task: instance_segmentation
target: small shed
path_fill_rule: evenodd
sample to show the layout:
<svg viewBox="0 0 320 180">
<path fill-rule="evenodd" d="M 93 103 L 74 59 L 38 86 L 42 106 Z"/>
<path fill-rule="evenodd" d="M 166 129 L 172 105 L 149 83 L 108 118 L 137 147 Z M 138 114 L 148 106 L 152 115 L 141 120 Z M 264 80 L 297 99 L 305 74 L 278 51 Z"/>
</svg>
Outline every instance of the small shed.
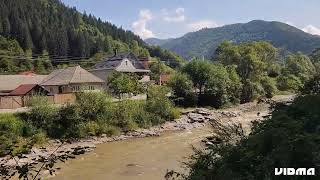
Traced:
<svg viewBox="0 0 320 180">
<path fill-rule="evenodd" d="M 35 84 L 22 84 L 15 89 L 9 93 L 9 96 L 26 96 L 43 95 L 50 95 L 50 92 L 43 87 L 39 85 Z"/>
</svg>

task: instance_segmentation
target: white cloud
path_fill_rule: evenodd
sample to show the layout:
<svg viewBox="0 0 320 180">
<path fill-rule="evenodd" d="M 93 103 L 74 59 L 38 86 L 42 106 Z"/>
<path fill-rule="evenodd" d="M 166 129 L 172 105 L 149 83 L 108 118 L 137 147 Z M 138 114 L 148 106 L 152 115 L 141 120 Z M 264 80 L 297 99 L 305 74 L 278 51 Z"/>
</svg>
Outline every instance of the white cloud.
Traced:
<svg viewBox="0 0 320 180">
<path fill-rule="evenodd" d="M 220 25 L 214 21 L 210 20 L 201 20 L 199 21 L 198 21 L 191 23 L 188 24 L 188 28 L 193 31 L 195 31 L 205 28 L 212 28 L 217 27 Z"/>
<path fill-rule="evenodd" d="M 147 28 L 146 26 L 148 21 L 152 20 L 153 16 L 151 11 L 146 9 L 147 10 L 140 10 L 139 17 L 140 18 L 136 21 L 132 23 L 132 26 L 133 32 L 140 36 L 143 39 L 152 38 L 150 37 L 155 37 L 152 31 L 148 29 Z"/>
<path fill-rule="evenodd" d="M 163 16 L 163 20 L 169 22 L 181 22 L 185 21 L 186 17 L 185 16 L 185 9 L 180 7 L 180 8 L 175 9 L 175 11 L 174 12 L 170 12 L 166 9 L 162 9 L 161 11 Z"/>
<path fill-rule="evenodd" d="M 308 33 L 315 35 L 320 35 L 320 28 L 318 28 L 312 25 L 307 25 L 309 26 L 304 27 L 302 30 Z"/>
</svg>

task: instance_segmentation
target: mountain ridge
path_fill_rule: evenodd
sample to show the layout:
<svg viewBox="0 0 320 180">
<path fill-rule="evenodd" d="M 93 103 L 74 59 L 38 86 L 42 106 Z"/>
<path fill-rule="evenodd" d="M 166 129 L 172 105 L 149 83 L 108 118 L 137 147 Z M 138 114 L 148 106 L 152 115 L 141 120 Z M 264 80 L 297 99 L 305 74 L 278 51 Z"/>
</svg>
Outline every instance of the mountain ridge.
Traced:
<svg viewBox="0 0 320 180">
<path fill-rule="evenodd" d="M 286 52 L 290 52 L 294 53 L 300 51 L 307 54 L 312 52 L 316 48 L 320 47 L 320 36 L 309 34 L 293 26 L 277 21 L 272 21 L 254 20 L 247 23 L 237 23 L 214 28 L 205 28 L 195 32 L 189 32 L 181 37 L 169 40 L 162 44 L 156 44 L 164 48 L 179 54 L 185 58 L 190 59 L 193 57 L 202 57 L 211 58 L 218 45 L 224 41 L 231 41 L 237 44 L 242 43 L 256 41 L 267 41 Z M 145 42 L 149 42 L 148 38 Z"/>
</svg>

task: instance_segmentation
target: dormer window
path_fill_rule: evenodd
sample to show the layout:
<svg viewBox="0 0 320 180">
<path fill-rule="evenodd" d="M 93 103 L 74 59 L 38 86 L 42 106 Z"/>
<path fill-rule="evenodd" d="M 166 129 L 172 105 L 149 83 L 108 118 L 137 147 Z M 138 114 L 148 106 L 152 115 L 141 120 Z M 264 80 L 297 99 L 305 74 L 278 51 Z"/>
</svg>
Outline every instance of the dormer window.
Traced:
<svg viewBox="0 0 320 180">
<path fill-rule="evenodd" d="M 125 61 L 126 66 L 128 66 L 128 61 Z"/>
</svg>

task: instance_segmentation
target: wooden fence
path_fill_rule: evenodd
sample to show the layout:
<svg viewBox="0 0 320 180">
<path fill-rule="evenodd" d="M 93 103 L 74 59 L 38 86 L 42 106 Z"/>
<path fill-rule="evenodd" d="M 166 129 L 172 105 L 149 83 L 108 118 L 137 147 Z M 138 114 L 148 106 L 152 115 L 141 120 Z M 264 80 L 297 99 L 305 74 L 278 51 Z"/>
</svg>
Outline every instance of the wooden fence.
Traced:
<svg viewBox="0 0 320 180">
<path fill-rule="evenodd" d="M 27 105 L 30 98 L 31 97 L 25 96 L 3 96 L 1 97 L 0 98 L 0 109 L 15 109 L 24 107 Z M 65 104 L 74 103 L 76 99 L 76 98 L 75 94 L 71 93 L 67 93 L 69 94 L 57 94 L 53 96 L 46 96 L 49 102 L 56 104 Z"/>
</svg>

